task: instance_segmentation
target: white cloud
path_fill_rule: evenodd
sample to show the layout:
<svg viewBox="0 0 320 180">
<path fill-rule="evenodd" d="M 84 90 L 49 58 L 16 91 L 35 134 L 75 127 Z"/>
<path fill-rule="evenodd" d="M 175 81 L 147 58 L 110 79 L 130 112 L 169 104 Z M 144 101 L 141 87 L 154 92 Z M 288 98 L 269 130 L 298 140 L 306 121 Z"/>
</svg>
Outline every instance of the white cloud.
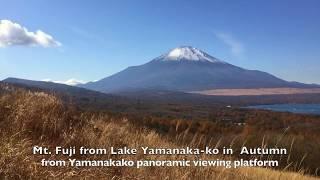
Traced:
<svg viewBox="0 0 320 180">
<path fill-rule="evenodd" d="M 70 85 L 71 86 L 75 86 L 77 85 L 86 83 L 85 81 L 79 80 L 72 78 L 71 79 L 64 81 L 56 81 L 49 79 L 44 79 L 41 81 L 52 82 L 62 84 Z"/>
<path fill-rule="evenodd" d="M 46 33 L 40 30 L 38 30 L 35 32 L 28 31 L 28 29 L 20 25 L 9 20 L 0 20 L 0 47 L 4 47 L 17 45 L 26 46 L 35 46 L 50 47 L 54 47 L 61 46 L 61 43 L 55 40 L 53 37 Z"/>
<path fill-rule="evenodd" d="M 244 53 L 245 49 L 243 43 L 242 43 L 238 40 L 234 38 L 231 34 L 219 32 L 216 32 L 215 34 L 217 38 L 218 38 L 222 41 L 227 45 L 230 47 L 231 51 L 232 54 L 236 56 L 240 56 Z"/>
</svg>

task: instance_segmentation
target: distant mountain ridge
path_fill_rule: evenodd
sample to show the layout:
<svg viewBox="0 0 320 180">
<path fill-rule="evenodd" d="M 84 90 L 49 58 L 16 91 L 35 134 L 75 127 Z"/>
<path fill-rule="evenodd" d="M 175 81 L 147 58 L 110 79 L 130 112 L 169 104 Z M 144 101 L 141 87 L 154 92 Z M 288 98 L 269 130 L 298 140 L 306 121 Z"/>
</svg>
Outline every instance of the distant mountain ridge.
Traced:
<svg viewBox="0 0 320 180">
<path fill-rule="evenodd" d="M 9 77 L 9 78 L 4 79 L 3 82 L 11 83 L 14 84 L 23 85 L 31 87 L 34 87 L 51 91 L 58 92 L 68 92 L 72 91 L 74 92 L 78 91 L 81 92 L 83 91 L 88 92 L 92 92 L 92 90 L 88 90 L 83 88 L 75 87 L 68 85 L 54 82 L 48 81 L 39 81 L 22 79 Z"/>
<path fill-rule="evenodd" d="M 25 89 L 33 91 L 42 91 L 52 93 L 61 96 L 64 100 L 68 101 L 70 100 L 79 105 L 88 107 L 99 108 L 99 106 L 103 106 L 105 108 L 109 108 L 114 110 L 118 110 L 117 106 L 122 106 L 128 104 L 132 104 L 135 102 L 127 98 L 116 95 L 108 94 L 82 88 L 68 85 L 51 82 L 30 80 L 14 78 L 8 78 L 0 82 L 0 85 L 8 84 L 13 86 L 11 87 L 16 87 Z"/>
<path fill-rule="evenodd" d="M 90 82 L 79 87 L 82 87 L 103 92 L 117 92 L 121 91 L 145 89 L 156 90 L 161 90 L 180 91 L 184 92 L 217 89 L 260 88 L 269 88 L 290 87 L 301 88 L 320 87 L 317 85 L 311 85 L 294 82 L 289 82 L 276 77 L 268 73 L 256 70 L 249 70 L 239 67 L 233 65 L 218 59 L 196 48 L 188 46 L 183 46 L 181 47 L 175 48 L 143 65 L 129 67 L 124 70 L 113 75 L 94 82 Z"/>
</svg>

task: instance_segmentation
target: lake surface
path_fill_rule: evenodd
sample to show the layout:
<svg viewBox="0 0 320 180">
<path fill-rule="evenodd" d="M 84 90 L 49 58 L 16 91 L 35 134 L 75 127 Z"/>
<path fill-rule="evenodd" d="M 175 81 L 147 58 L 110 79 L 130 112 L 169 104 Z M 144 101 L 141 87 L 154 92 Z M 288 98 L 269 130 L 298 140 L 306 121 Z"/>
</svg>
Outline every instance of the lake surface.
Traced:
<svg viewBox="0 0 320 180">
<path fill-rule="evenodd" d="M 260 109 L 276 111 L 283 112 L 288 112 L 304 114 L 315 114 L 320 115 L 320 104 L 276 104 L 272 105 L 263 105 L 249 106 L 246 108 Z"/>
</svg>

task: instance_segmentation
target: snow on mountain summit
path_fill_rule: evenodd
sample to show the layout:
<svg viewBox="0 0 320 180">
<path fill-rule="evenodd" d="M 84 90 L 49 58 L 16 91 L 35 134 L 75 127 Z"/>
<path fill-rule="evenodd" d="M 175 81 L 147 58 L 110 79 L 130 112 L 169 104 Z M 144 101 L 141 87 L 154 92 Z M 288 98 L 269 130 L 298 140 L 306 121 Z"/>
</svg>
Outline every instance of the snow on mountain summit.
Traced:
<svg viewBox="0 0 320 180">
<path fill-rule="evenodd" d="M 225 63 L 222 61 L 217 59 L 198 49 L 190 46 L 180 46 L 182 47 L 175 48 L 168 52 L 168 53 L 161 56 L 157 58 L 157 60 L 166 61 L 178 61 L 182 60 L 197 61 L 207 61 L 215 63 Z"/>
</svg>

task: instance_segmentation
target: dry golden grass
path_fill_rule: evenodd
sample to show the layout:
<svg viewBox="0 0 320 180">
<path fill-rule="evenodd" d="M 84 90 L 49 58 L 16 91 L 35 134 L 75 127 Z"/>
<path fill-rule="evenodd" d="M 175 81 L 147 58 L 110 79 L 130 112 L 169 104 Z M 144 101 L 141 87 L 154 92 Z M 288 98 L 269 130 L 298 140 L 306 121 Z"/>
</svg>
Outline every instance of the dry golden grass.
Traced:
<svg viewBox="0 0 320 180">
<path fill-rule="evenodd" d="M 64 179 L 165 179 L 291 179 L 316 179 L 302 174 L 302 172 L 296 173 L 260 168 L 250 168 L 228 169 L 213 167 L 148 167 L 139 169 L 131 167 L 88 167 L 84 168 L 68 167 L 41 167 L 39 162 L 42 158 L 51 159 L 66 159 L 69 157 L 51 155 L 50 157 L 46 156 L 32 155 L 31 150 L 34 145 L 40 145 L 50 147 L 58 146 L 67 147 L 72 146 L 81 147 L 79 146 L 106 148 L 111 146 L 116 147 L 127 147 L 138 148 L 142 146 L 169 148 L 175 148 L 180 146 L 171 139 L 160 135 L 153 131 L 141 127 L 137 127 L 128 122 L 125 118 L 115 118 L 102 114 L 89 114 L 79 112 L 70 107 L 65 106 L 59 99 L 53 96 L 42 93 L 35 93 L 19 91 L 0 97 L 0 179 L 6 178 L 11 179 L 45 179 L 49 178 Z M 139 154 L 134 156 L 126 155 L 117 156 L 105 155 L 86 157 L 77 157 L 80 159 L 126 159 L 130 160 L 151 159 L 163 160 L 182 158 L 177 156 L 146 156 Z M 189 145 L 194 146 L 197 142 L 195 141 Z"/>
<path fill-rule="evenodd" d="M 318 93 L 320 92 L 320 88 L 257 88 L 255 89 L 216 89 L 212 90 L 196 91 L 190 92 L 193 93 L 202 94 L 206 95 L 225 96 L 249 96 L 268 95 L 275 95 L 294 94 L 313 94 Z"/>
</svg>

